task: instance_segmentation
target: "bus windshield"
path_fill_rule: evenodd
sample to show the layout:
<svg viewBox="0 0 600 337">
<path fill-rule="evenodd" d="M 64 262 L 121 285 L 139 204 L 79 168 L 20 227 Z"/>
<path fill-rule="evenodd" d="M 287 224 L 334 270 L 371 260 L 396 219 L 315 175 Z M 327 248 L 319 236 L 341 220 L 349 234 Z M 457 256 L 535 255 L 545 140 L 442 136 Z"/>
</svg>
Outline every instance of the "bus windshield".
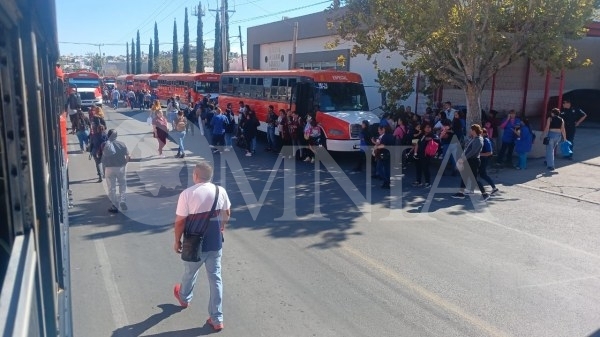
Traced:
<svg viewBox="0 0 600 337">
<path fill-rule="evenodd" d="M 218 93 L 219 91 L 219 82 L 212 82 L 196 81 L 195 84 L 195 91 L 198 93 Z"/>
<path fill-rule="evenodd" d="M 95 88 L 100 86 L 100 84 L 99 79 L 81 78 L 69 78 L 68 82 L 70 86 L 80 88 Z"/>
<path fill-rule="evenodd" d="M 363 85 L 359 83 L 322 82 L 315 83 L 316 89 L 316 100 L 319 104 L 320 111 L 324 112 L 337 111 L 362 111 L 369 110 L 368 106 L 367 99 Z"/>
<path fill-rule="evenodd" d="M 158 80 L 150 80 L 149 82 L 149 86 L 152 88 L 158 88 Z"/>
</svg>

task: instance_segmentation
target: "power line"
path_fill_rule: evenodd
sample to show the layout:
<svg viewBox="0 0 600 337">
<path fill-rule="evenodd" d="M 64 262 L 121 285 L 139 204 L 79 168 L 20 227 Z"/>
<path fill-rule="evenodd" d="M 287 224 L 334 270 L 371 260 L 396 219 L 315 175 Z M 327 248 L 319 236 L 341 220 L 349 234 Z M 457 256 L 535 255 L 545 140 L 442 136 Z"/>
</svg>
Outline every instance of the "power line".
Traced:
<svg viewBox="0 0 600 337">
<path fill-rule="evenodd" d="M 129 33 L 122 36 L 126 37 L 132 34 L 136 33 L 136 31 L 143 27 L 147 24 L 152 22 L 152 20 L 165 10 L 170 4 L 174 4 L 171 2 L 164 2 L 163 4 L 159 6 L 151 13 L 149 15 L 139 26 L 133 29 L 134 30 Z M 120 40 L 124 39 L 123 38 L 123 37 L 119 39 Z M 162 9 L 160 8 L 163 7 Z"/>
</svg>

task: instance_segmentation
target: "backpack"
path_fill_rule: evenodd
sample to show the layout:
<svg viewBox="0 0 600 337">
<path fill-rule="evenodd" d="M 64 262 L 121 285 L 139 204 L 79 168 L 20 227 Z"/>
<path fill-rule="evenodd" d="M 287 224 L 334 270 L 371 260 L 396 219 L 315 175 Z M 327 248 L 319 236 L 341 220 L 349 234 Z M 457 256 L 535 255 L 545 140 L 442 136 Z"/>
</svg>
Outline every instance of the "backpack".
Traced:
<svg viewBox="0 0 600 337">
<path fill-rule="evenodd" d="M 74 92 L 76 93 L 72 93 L 69 98 L 69 108 L 73 110 L 80 109 L 82 104 L 81 97 L 79 94 L 79 93 Z"/>
<path fill-rule="evenodd" d="M 186 130 L 186 125 L 187 125 L 185 117 L 178 117 L 178 120 L 176 126 L 176 131 L 182 132 Z"/>
<path fill-rule="evenodd" d="M 435 141 L 433 139 L 429 141 L 428 142 L 425 148 L 425 156 L 430 157 L 434 157 L 437 153 L 439 148 L 439 144 Z"/>
</svg>

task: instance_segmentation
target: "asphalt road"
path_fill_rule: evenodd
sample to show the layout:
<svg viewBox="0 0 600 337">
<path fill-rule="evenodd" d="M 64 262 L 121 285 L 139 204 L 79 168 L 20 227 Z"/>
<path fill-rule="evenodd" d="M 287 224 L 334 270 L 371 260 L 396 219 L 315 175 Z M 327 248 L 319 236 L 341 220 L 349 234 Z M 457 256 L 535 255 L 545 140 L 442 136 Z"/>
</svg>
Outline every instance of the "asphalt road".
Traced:
<svg viewBox="0 0 600 337">
<path fill-rule="evenodd" d="M 275 154 L 261 152 L 265 141 L 259 141 L 258 155 L 246 158 L 240 149 L 213 157 L 199 132 L 186 138 L 187 156 L 184 160 L 173 158 L 177 146 L 171 142 L 165 159 L 156 158 L 156 141 L 149 132 L 145 112 L 107 109 L 109 127 L 114 127 L 135 157 L 128 167 L 128 211 L 110 216 L 105 184 L 96 183 L 95 169 L 85 154 L 78 154 L 75 136 L 70 136 L 70 177 L 75 206 L 70 212 L 70 223 L 73 312 L 75 336 L 168 336 L 179 337 L 207 335 L 213 332 L 204 323 L 207 317 L 208 287 L 202 270 L 190 308 L 180 309 L 171 292 L 183 269 L 178 255 L 173 252 L 173 221 L 178 192 L 190 183 L 194 160 L 202 156 L 215 162 L 215 181 L 226 187 L 231 200 L 233 221 L 225 232 L 223 263 L 225 329 L 218 334 L 222 336 L 542 336 L 591 336 L 600 329 L 600 229 L 600 206 L 560 195 L 502 182 L 502 173 L 496 174 L 501 192 L 484 204 L 477 194 L 473 199 L 457 200 L 449 198 L 460 180 L 446 176 L 426 206 L 429 190 L 410 188 L 412 170 L 394 181 L 391 193 L 370 182 L 369 174 L 352 174 L 353 156 L 335 155 L 333 161 L 318 166 L 289 160 L 277 163 Z"/>
</svg>

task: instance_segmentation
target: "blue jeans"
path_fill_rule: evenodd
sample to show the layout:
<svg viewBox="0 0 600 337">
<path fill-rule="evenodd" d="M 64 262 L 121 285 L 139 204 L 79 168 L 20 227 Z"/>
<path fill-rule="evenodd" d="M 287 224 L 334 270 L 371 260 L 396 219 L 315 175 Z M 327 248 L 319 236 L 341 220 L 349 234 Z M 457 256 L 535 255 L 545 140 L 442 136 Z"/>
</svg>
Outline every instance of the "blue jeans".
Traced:
<svg viewBox="0 0 600 337">
<path fill-rule="evenodd" d="M 116 109 L 118 108 L 118 99 L 114 99 L 112 100 L 113 108 Z"/>
<path fill-rule="evenodd" d="M 271 126 L 268 126 L 267 129 L 267 147 L 270 149 L 275 150 L 277 147 L 277 141 L 275 133 L 275 127 Z"/>
<path fill-rule="evenodd" d="M 179 147 L 178 152 L 184 153 L 184 139 L 186 135 L 186 131 L 176 132 L 177 135 Z"/>
<path fill-rule="evenodd" d="M 518 153 L 518 163 L 517 167 L 518 167 L 521 169 L 526 169 L 527 167 L 527 159 L 528 153 Z"/>
<path fill-rule="evenodd" d="M 232 147 L 232 139 L 233 133 L 225 133 L 225 146 L 228 147 Z"/>
<path fill-rule="evenodd" d="M 562 136 L 560 132 L 550 131 L 549 130 L 547 137 L 549 138 L 549 142 L 546 146 L 546 163 L 548 168 L 554 168 L 555 164 L 555 155 L 554 157 L 555 150 L 561 140 Z"/>
<path fill-rule="evenodd" d="M 376 163 L 376 172 L 378 176 L 382 179 L 384 184 L 390 184 L 390 161 L 386 161 L 379 159 Z"/>
<path fill-rule="evenodd" d="M 88 130 L 84 130 L 86 131 L 78 131 L 76 134 L 77 137 L 79 142 L 80 148 L 83 151 L 85 147 L 89 142 L 89 137 L 90 131 Z"/>
<path fill-rule="evenodd" d="M 209 314 L 213 324 L 223 323 L 222 302 L 223 289 L 221 275 L 221 264 L 222 250 L 217 251 L 202 252 L 200 262 L 184 262 L 184 272 L 181 281 L 180 294 L 180 298 L 184 301 L 189 303 L 193 297 L 193 292 L 200 267 L 204 264 L 206 269 L 210 293 L 208 308 Z"/>
</svg>

